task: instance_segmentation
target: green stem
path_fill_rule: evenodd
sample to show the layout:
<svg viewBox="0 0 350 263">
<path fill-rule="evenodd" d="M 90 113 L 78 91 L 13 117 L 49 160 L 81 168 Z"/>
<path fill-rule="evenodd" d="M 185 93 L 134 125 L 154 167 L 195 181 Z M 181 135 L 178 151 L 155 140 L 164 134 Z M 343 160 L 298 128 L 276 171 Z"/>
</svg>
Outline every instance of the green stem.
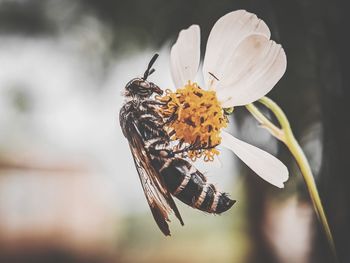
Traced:
<svg viewBox="0 0 350 263">
<path fill-rule="evenodd" d="M 273 136 L 282 141 L 285 141 L 285 137 L 283 131 L 279 128 L 274 125 L 264 114 L 260 112 L 258 108 L 253 104 L 250 104 L 246 105 L 246 107 L 255 118 L 259 121 L 260 125 L 268 130 Z"/>
<path fill-rule="evenodd" d="M 316 185 L 313 174 L 307 159 L 302 149 L 295 138 L 292 131 L 288 120 L 286 116 L 279 106 L 273 101 L 266 97 L 262 97 L 259 101 L 274 113 L 282 128 L 277 127 L 267 118 L 261 112 L 253 103 L 246 106 L 248 110 L 259 122 L 266 129 L 274 136 L 286 145 L 294 157 L 300 169 L 310 195 L 316 213 L 325 233 L 331 250 L 336 261 L 337 261 L 336 251 L 333 238 L 327 219 Z"/>
</svg>

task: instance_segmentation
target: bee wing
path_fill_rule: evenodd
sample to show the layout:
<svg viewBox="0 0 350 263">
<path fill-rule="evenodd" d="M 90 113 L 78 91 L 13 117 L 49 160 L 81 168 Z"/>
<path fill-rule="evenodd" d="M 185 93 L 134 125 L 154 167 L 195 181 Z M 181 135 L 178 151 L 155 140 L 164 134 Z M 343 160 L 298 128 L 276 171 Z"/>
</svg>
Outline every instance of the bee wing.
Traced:
<svg viewBox="0 0 350 263">
<path fill-rule="evenodd" d="M 182 225 L 184 225 L 183 221 L 174 201 L 160 176 L 159 172 L 156 171 L 152 165 L 144 146 L 144 143 L 139 133 L 136 131 L 129 134 L 129 144 L 144 192 L 154 218 L 160 229 L 165 235 L 170 235 L 169 227 L 167 221 L 170 222 L 169 218 L 169 214 L 173 211 L 179 220 Z"/>
</svg>

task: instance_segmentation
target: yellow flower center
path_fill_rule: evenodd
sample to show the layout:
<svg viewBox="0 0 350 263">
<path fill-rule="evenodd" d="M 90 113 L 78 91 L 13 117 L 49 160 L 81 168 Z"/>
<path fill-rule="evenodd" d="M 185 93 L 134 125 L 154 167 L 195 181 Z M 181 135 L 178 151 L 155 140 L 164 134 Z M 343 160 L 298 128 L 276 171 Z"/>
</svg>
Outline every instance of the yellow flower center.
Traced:
<svg viewBox="0 0 350 263">
<path fill-rule="evenodd" d="M 161 102 L 167 102 L 160 109 L 161 114 L 168 120 L 166 127 L 172 140 L 179 140 L 180 143 L 175 147 L 175 151 L 180 149 L 182 145 L 190 146 L 187 156 L 194 161 L 198 158 L 203 157 L 205 161 L 212 161 L 215 155 L 220 153 L 214 148 L 221 143 L 220 130 L 227 126 L 227 121 L 215 91 L 209 91 L 201 89 L 196 83 L 189 82 L 183 87 L 178 89 L 174 92 L 167 90 L 165 96 L 158 98 Z"/>
</svg>

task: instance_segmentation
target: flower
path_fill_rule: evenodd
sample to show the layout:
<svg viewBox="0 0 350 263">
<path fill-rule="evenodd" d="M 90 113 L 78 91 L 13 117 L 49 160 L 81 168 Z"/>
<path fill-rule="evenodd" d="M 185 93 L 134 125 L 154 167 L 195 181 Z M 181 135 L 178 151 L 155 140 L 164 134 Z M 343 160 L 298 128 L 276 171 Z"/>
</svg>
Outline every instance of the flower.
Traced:
<svg viewBox="0 0 350 263">
<path fill-rule="evenodd" d="M 191 145 L 198 149 L 191 148 L 186 153 L 193 161 L 203 156 L 205 161 L 214 161 L 214 156 L 220 153 L 214 148 L 221 143 L 221 138 L 220 133 L 221 129 L 227 126 L 227 119 L 217 98 L 215 91 L 209 91 L 201 89 L 196 83 L 189 81 L 183 88 L 178 88 L 175 93 L 167 89 L 165 96 L 160 98 L 161 101 L 166 103 L 161 109 L 162 116 L 166 118 L 171 119 L 165 127 L 169 129 L 169 134 L 172 134 L 171 139 L 180 141 L 180 145 L 186 144 L 187 146 Z"/>
<path fill-rule="evenodd" d="M 203 147 L 209 146 L 205 153 L 208 157 L 218 154 L 216 149 L 210 149 L 211 146 L 221 143 L 221 145 L 231 150 L 249 167 L 264 180 L 280 188 L 284 187 L 284 183 L 288 178 L 288 171 L 285 165 L 272 155 L 258 148 L 236 138 L 221 128 L 227 127 L 223 117 L 223 108 L 230 108 L 244 105 L 254 102 L 268 93 L 283 75 L 286 69 L 286 56 L 282 47 L 270 39 L 270 31 L 266 24 L 255 15 L 244 10 L 238 10 L 227 14 L 219 19 L 212 28 L 208 40 L 203 65 L 203 74 L 206 90 L 201 88 L 193 81 L 197 73 L 200 62 L 200 29 L 198 25 L 193 25 L 186 29 L 181 31 L 176 42 L 172 47 L 170 56 L 171 74 L 177 90 L 173 92 L 168 90 L 162 100 L 167 100 L 169 104 L 162 110 L 169 118 L 175 111 L 178 118 L 170 123 L 173 139 L 179 139 L 186 143 L 198 144 Z M 204 152 L 192 151 L 192 156 Z M 217 118 L 213 118 L 216 111 Z"/>
</svg>

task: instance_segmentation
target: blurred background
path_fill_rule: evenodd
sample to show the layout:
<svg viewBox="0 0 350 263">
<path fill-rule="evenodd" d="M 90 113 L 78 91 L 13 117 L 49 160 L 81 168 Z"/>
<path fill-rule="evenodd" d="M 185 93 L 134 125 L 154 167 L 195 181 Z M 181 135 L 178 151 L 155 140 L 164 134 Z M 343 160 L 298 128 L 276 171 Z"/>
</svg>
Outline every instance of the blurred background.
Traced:
<svg viewBox="0 0 350 263">
<path fill-rule="evenodd" d="M 289 167 L 290 177 L 283 191 L 264 182 L 228 151 L 222 150 L 221 165 L 210 167 L 202 164 L 198 165 L 212 181 L 238 201 L 231 210 L 220 216 L 207 215 L 177 202 L 185 222 L 184 228 L 173 218 L 171 225 L 172 237 L 164 237 L 154 222 L 145 199 L 126 141 L 120 130 L 118 116 L 123 100 L 121 93 L 125 85 L 130 79 L 143 73 L 149 60 L 156 51 L 160 54 L 151 79 L 164 89 L 172 87 L 169 68 L 169 50 L 179 31 L 194 23 L 200 24 L 202 37 L 202 55 L 211 28 L 217 19 L 228 12 L 242 8 L 255 13 L 269 25 L 273 39 L 282 44 L 287 54 L 288 66 L 286 74 L 269 95 L 284 109 L 291 122 L 293 129 L 311 164 L 334 235 L 340 262 L 350 262 L 350 200 L 348 164 L 350 141 L 350 113 L 346 107 L 350 98 L 348 66 L 349 56 L 349 34 L 344 1 L 308 0 L 262 0 L 178 1 L 46 0 L 0 0 L 0 262 L 245 262 L 299 262 L 333 262 L 323 234 L 319 226 L 303 181 L 296 165 L 285 147 L 275 140 L 251 118 L 245 109 L 236 109 L 229 130 L 238 137 L 278 156 Z"/>
</svg>

